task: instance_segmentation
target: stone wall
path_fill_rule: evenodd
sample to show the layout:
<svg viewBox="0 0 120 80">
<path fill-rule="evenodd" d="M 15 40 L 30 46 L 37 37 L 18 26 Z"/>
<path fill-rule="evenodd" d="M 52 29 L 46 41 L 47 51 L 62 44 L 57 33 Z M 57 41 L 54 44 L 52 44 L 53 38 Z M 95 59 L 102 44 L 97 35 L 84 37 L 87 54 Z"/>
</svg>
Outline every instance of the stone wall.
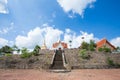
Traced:
<svg viewBox="0 0 120 80">
<path fill-rule="evenodd" d="M 110 66 L 107 62 L 108 56 L 115 64 L 119 64 L 120 66 L 120 53 L 116 54 L 109 53 L 99 52 L 92 52 L 88 51 L 86 52 L 90 55 L 90 59 L 82 59 L 80 55 L 79 56 L 80 50 L 81 49 L 69 49 L 71 50 L 66 49 L 65 51 L 65 55 L 67 60 L 68 61 L 70 66 L 72 66 L 70 67 L 74 69 L 78 68 L 76 69 L 81 68 L 79 69 L 86 68 L 116 68 L 116 66 Z"/>
<path fill-rule="evenodd" d="M 108 56 L 115 64 L 119 64 L 120 66 L 120 54 L 105 53 L 101 52 L 88 52 L 90 51 L 86 52 L 90 55 L 90 59 L 82 59 L 79 54 L 80 49 L 79 51 L 79 49 L 65 49 L 64 53 L 65 51 L 65 54 L 66 60 L 69 65 L 69 67 L 71 67 L 73 69 L 94 68 L 115 68 L 117 67 L 112 67 L 108 65 L 107 60 Z M 37 69 L 35 68 L 40 69 L 49 69 L 49 67 L 50 67 L 54 52 L 53 50 L 40 50 L 39 55 L 40 56 L 33 56 L 29 58 L 25 58 L 25 59 L 19 57 L 21 56 L 17 55 L 13 55 L 9 57 L 3 56 L 4 57 L 0 57 L 0 68 L 4 68 L 5 69 L 9 68 L 16 69 Z"/>
<path fill-rule="evenodd" d="M 38 56 L 31 56 L 33 57 L 23 59 L 22 57 L 21 59 L 19 55 L 15 56 L 17 55 L 14 55 L 9 57 L 5 57 L 4 55 L 4 57 L 0 57 L 0 68 L 4 69 L 2 68 L 7 69 L 7 68 L 16 69 L 48 69 L 51 64 L 51 62 L 53 54 L 48 54 L 50 53 L 46 54 L 41 54 Z"/>
</svg>

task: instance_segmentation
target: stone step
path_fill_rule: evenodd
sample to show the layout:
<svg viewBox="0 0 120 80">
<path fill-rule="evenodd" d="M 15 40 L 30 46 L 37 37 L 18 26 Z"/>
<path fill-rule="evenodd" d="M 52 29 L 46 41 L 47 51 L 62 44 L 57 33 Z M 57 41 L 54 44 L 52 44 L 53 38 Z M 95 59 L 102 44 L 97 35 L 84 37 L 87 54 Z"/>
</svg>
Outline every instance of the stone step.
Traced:
<svg viewBox="0 0 120 80">
<path fill-rule="evenodd" d="M 54 61 L 62 61 L 62 53 L 56 53 L 55 56 Z"/>
<path fill-rule="evenodd" d="M 62 61 L 62 58 L 60 57 L 55 57 L 54 61 Z"/>
<path fill-rule="evenodd" d="M 65 67 L 61 66 L 55 66 L 50 69 L 65 69 Z"/>
<path fill-rule="evenodd" d="M 64 65 L 63 65 L 62 52 L 60 51 L 56 51 L 53 63 L 50 68 L 51 69 L 65 69 Z"/>
<path fill-rule="evenodd" d="M 53 64 L 53 66 L 56 65 L 60 66 L 61 64 L 63 67 L 63 61 L 54 61 Z"/>
<path fill-rule="evenodd" d="M 55 65 L 57 64 L 53 65 L 49 68 L 52 69 L 64 69 L 66 68 L 62 65 Z"/>
</svg>

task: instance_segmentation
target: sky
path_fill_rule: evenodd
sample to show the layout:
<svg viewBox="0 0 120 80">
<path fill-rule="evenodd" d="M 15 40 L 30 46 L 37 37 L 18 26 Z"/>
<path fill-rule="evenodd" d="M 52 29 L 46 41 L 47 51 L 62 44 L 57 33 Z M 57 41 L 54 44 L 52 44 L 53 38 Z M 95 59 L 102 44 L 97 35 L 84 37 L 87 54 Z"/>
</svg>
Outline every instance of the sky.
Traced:
<svg viewBox="0 0 120 80">
<path fill-rule="evenodd" d="M 16 45 L 20 48 L 25 47 L 31 49 L 33 49 L 35 45 L 38 45 L 42 46 L 45 39 L 46 44 L 48 48 L 51 48 L 53 43 L 58 41 L 60 40 L 65 42 L 69 44 L 70 39 L 72 42 L 72 48 L 76 48 L 79 47 L 82 42 L 83 41 L 90 42 L 88 41 L 93 40 L 96 42 L 104 38 L 105 38 L 109 41 L 115 46 L 120 46 L 120 0 L 0 0 L 0 47 L 7 45 L 11 46 Z M 81 38 L 84 37 L 84 39 Z"/>
</svg>

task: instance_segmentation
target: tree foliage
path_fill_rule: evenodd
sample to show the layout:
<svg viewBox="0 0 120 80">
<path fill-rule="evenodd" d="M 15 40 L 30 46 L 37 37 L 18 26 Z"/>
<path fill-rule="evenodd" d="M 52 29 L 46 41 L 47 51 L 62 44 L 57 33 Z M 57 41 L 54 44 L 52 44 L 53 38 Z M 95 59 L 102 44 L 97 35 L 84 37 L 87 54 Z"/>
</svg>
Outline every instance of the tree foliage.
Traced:
<svg viewBox="0 0 120 80">
<path fill-rule="evenodd" d="M 120 51 L 120 47 L 117 47 L 116 50 L 119 51 Z"/>
<path fill-rule="evenodd" d="M 106 47 L 101 47 L 103 48 L 98 48 L 98 51 L 103 52 L 111 52 L 111 49 Z"/>
<path fill-rule="evenodd" d="M 9 46 L 6 45 L 4 46 L 0 49 L 0 53 L 4 53 L 4 54 L 8 53 L 12 53 L 13 49 Z"/>
<path fill-rule="evenodd" d="M 80 48 L 82 49 L 91 50 L 89 51 L 94 51 L 96 49 L 96 45 L 94 41 L 92 40 L 90 40 L 90 43 L 84 42 L 83 41 Z"/>
<path fill-rule="evenodd" d="M 38 45 L 36 45 L 32 53 L 33 53 L 34 56 L 38 56 L 39 54 L 40 46 Z"/>
<path fill-rule="evenodd" d="M 16 50 L 18 54 L 20 51 L 20 49 L 15 45 L 14 44 L 12 48 L 15 52 Z"/>
<path fill-rule="evenodd" d="M 26 49 L 28 48 L 22 48 L 21 52 L 22 52 L 21 56 L 20 54 L 21 58 L 28 58 L 32 56 L 31 52 L 30 54 L 29 51 Z"/>
<path fill-rule="evenodd" d="M 86 42 L 82 42 L 81 47 L 79 48 L 84 49 L 88 50 L 89 48 L 89 44 Z"/>
<path fill-rule="evenodd" d="M 90 40 L 89 47 L 90 52 L 91 51 L 95 51 L 96 45 L 94 41 L 92 40 Z"/>
<path fill-rule="evenodd" d="M 69 45 L 71 49 L 72 43 L 71 45 L 72 41 L 73 40 L 69 40 L 70 45 Z"/>
</svg>

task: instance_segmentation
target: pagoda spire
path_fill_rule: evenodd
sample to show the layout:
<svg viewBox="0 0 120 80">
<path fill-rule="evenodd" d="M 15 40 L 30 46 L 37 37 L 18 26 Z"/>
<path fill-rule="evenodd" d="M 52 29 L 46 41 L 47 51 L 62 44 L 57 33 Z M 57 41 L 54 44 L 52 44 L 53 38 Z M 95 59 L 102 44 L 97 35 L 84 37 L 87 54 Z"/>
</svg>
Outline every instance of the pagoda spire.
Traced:
<svg viewBox="0 0 120 80">
<path fill-rule="evenodd" d="M 45 38 L 44 37 L 43 44 L 41 47 L 41 49 L 47 49 Z"/>
</svg>

